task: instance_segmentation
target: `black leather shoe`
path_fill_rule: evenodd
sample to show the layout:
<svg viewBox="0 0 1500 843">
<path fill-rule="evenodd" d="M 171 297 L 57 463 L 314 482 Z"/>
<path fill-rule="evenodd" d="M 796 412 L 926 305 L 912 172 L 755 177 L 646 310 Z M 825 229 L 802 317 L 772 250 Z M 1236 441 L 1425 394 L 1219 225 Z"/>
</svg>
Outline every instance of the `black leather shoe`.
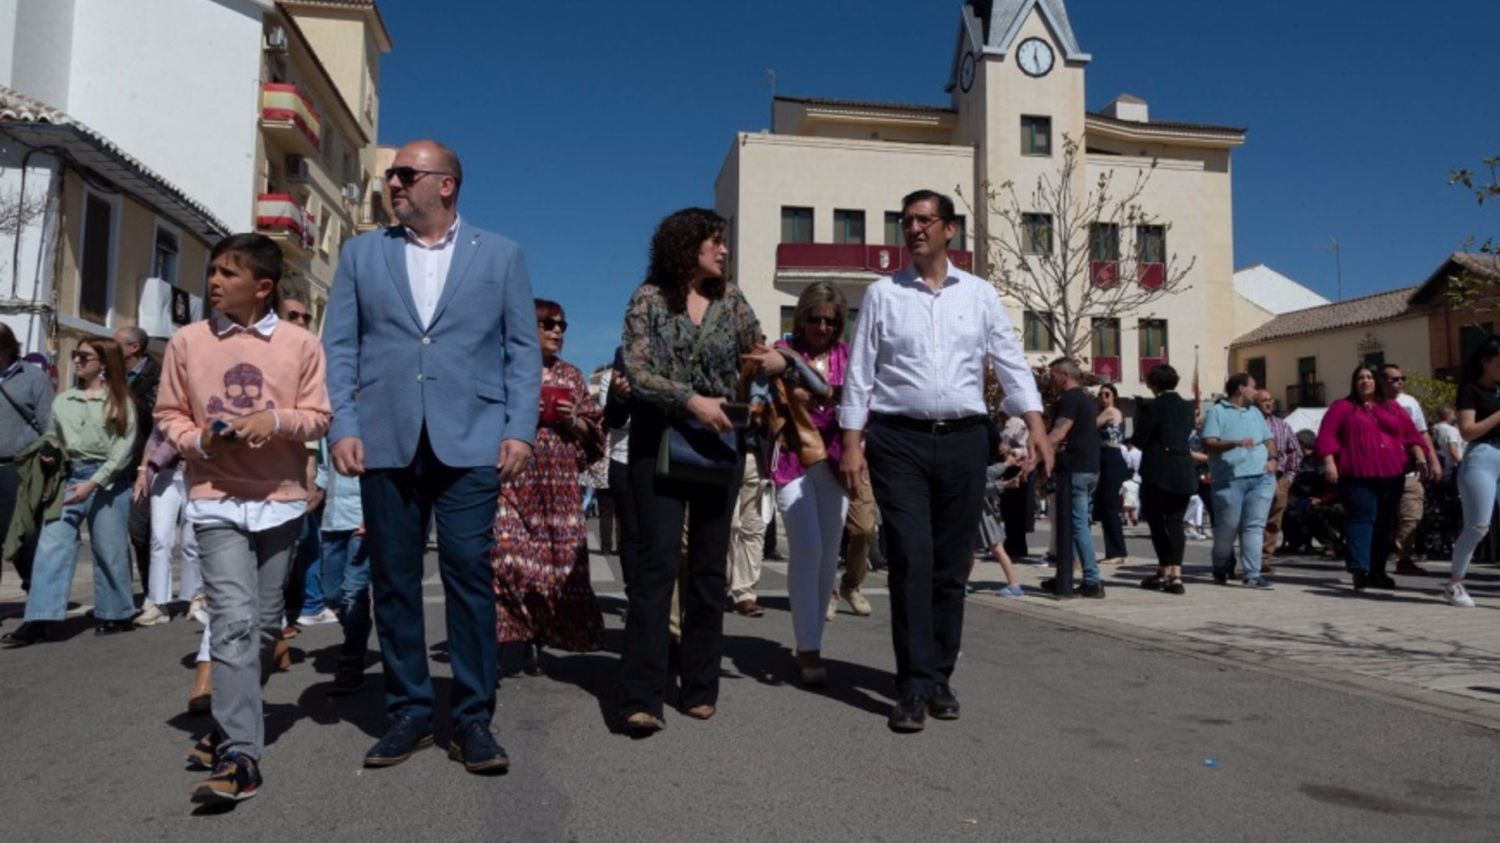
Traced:
<svg viewBox="0 0 1500 843">
<path fill-rule="evenodd" d="M 960 707 L 958 699 L 952 688 L 947 685 L 939 685 L 928 698 L 927 705 L 927 711 L 933 718 L 943 720 L 958 720 L 960 715 Z"/>
<path fill-rule="evenodd" d="M 433 736 L 430 724 L 420 721 L 413 717 L 404 717 L 397 720 L 382 738 L 364 757 L 364 766 L 369 767 L 387 767 L 399 764 L 406 760 L 416 751 L 433 745 Z"/>
<path fill-rule="evenodd" d="M 927 702 L 921 695 L 909 694 L 900 699 L 892 709 L 888 719 L 888 726 L 893 731 L 903 733 L 912 733 L 922 731 L 925 727 L 925 721 Z"/>
<path fill-rule="evenodd" d="M 47 639 L 47 621 L 25 621 L 18 627 L 0 637 L 7 646 L 12 649 L 27 646 Z"/>
<path fill-rule="evenodd" d="M 1366 587 L 1368 583 L 1368 574 L 1358 569 L 1351 571 L 1352 584 L 1354 591 L 1363 591 Z"/>
<path fill-rule="evenodd" d="M 1105 588 L 1102 582 L 1088 583 L 1087 582 L 1079 586 L 1076 593 L 1083 598 L 1101 599 L 1105 597 Z"/>
<path fill-rule="evenodd" d="M 449 742 L 448 752 L 450 759 L 461 762 L 469 772 L 479 774 L 503 774 L 509 770 L 510 761 L 504 750 L 494 739 L 488 727 L 479 722 L 473 722 L 459 731 Z"/>
<path fill-rule="evenodd" d="M 94 634 L 98 636 L 118 634 L 128 632 L 132 630 L 134 625 L 129 621 L 116 621 L 112 620 L 99 622 L 94 628 Z"/>
<path fill-rule="evenodd" d="M 1367 577 L 1367 585 L 1369 588 L 1385 590 L 1393 590 L 1397 587 L 1394 579 L 1384 572 L 1371 572 Z"/>
<path fill-rule="evenodd" d="M 359 662 L 341 662 L 336 667 L 335 677 L 327 692 L 328 696 L 336 697 L 354 694 L 363 689 L 365 683 L 363 663 Z"/>
</svg>

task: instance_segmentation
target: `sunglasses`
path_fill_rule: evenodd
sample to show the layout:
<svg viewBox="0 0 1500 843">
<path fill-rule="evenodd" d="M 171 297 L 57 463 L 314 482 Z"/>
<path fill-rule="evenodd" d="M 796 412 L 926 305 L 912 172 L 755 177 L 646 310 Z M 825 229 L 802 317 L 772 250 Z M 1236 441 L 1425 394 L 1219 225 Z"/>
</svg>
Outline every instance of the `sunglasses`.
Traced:
<svg viewBox="0 0 1500 843">
<path fill-rule="evenodd" d="M 97 355 L 82 351 L 76 351 L 71 354 L 71 360 L 76 363 L 86 363 L 92 360 L 98 359 Z"/>
<path fill-rule="evenodd" d="M 394 176 L 403 187 L 410 187 L 423 175 L 431 174 L 435 175 L 452 176 L 451 172 L 443 171 L 421 170 L 408 166 L 399 166 L 386 169 L 384 175 L 387 182 Z"/>
<path fill-rule="evenodd" d="M 810 317 L 805 320 L 808 325 L 813 325 L 822 327 L 835 328 L 839 327 L 840 321 L 835 317 L 822 317 Z"/>
<path fill-rule="evenodd" d="M 283 316 L 287 321 L 295 323 L 310 324 L 310 314 L 306 312 L 290 311 Z"/>
<path fill-rule="evenodd" d="M 1407 379 L 1403 376 L 1382 376 L 1383 380 L 1390 383 L 1402 383 Z"/>
<path fill-rule="evenodd" d="M 538 320 L 538 324 L 540 328 L 546 331 L 551 331 L 556 330 L 563 333 L 567 332 L 568 324 L 566 320 L 551 318 Z"/>
</svg>

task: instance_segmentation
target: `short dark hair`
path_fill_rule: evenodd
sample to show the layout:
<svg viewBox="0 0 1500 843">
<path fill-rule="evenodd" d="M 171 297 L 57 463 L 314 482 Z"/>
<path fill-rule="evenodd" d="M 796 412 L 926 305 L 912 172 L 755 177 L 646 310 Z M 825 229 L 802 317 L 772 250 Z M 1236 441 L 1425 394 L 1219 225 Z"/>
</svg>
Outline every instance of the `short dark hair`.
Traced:
<svg viewBox="0 0 1500 843">
<path fill-rule="evenodd" d="M 1317 435 L 1310 430 L 1303 429 L 1296 432 L 1295 436 L 1300 444 L 1305 447 L 1312 448 L 1316 447 Z"/>
<path fill-rule="evenodd" d="M 18 341 L 13 331 L 8 324 L 0 322 L 0 359 L 8 363 L 19 359 L 21 349 Z"/>
<path fill-rule="evenodd" d="M 210 264 L 222 256 L 228 256 L 240 267 L 249 270 L 255 279 L 268 279 L 273 282 L 266 306 L 271 311 L 279 311 L 280 297 L 280 282 L 283 274 L 284 260 L 280 247 L 267 236 L 257 233 L 239 233 L 227 236 L 214 245 L 209 255 Z"/>
<path fill-rule="evenodd" d="M 1240 372 L 1229 375 L 1225 383 L 1224 392 L 1226 396 L 1232 395 L 1241 388 L 1249 384 L 1251 377 L 1248 373 Z"/>
<path fill-rule="evenodd" d="M 552 300 L 540 298 L 534 298 L 534 305 L 537 319 L 540 320 L 547 318 L 556 318 L 560 319 L 565 318 L 564 311 L 560 303 Z"/>
<path fill-rule="evenodd" d="M 932 200 L 936 202 L 939 217 L 946 222 L 954 222 L 956 218 L 956 210 L 953 200 L 948 196 L 929 189 L 919 189 L 903 197 L 901 207 L 903 213 L 912 205 L 920 202 Z"/>
<path fill-rule="evenodd" d="M 1180 376 L 1174 368 L 1167 364 L 1158 364 L 1149 370 L 1146 377 L 1146 382 L 1149 388 L 1159 392 L 1174 390 L 1180 382 Z"/>
</svg>

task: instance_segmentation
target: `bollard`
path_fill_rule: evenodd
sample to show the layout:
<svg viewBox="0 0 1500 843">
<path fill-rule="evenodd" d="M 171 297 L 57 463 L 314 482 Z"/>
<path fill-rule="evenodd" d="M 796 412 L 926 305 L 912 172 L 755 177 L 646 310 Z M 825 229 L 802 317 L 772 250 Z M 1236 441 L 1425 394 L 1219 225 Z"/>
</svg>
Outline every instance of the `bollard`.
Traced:
<svg viewBox="0 0 1500 843">
<path fill-rule="evenodd" d="M 1054 595 L 1060 599 L 1070 599 L 1074 597 L 1073 578 L 1074 541 L 1071 533 L 1072 507 L 1070 481 L 1071 472 L 1064 468 L 1058 468 L 1053 472 L 1054 490 L 1054 504 L 1053 529 L 1055 537 L 1057 567 L 1054 582 Z"/>
</svg>

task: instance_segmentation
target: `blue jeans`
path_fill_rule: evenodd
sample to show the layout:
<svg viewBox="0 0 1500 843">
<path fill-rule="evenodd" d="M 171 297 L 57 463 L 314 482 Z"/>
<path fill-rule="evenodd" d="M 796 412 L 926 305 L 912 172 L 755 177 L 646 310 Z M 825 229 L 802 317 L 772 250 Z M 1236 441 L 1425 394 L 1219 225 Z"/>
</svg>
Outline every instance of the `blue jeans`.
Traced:
<svg viewBox="0 0 1500 843">
<path fill-rule="evenodd" d="M 1070 475 L 1071 529 L 1076 553 L 1083 570 L 1083 583 L 1087 585 L 1100 583 L 1100 571 L 1092 538 L 1090 508 L 1098 483 L 1099 474 L 1075 472 Z"/>
<path fill-rule="evenodd" d="M 287 580 L 285 602 L 288 623 L 294 622 L 298 616 L 319 614 L 326 607 L 324 581 L 321 571 L 320 514 L 309 512 L 303 520 L 303 528 L 294 552 L 292 568 Z"/>
<path fill-rule="evenodd" d="M 340 661 L 357 662 L 362 668 L 372 627 L 369 595 L 370 569 L 367 549 L 361 537 L 352 531 L 322 531 L 322 566 L 325 600 L 339 616 L 344 629 L 345 639 L 340 654 Z"/>
<path fill-rule="evenodd" d="M 131 485 L 122 478 L 116 478 L 113 489 L 98 488 L 82 502 L 65 506 L 59 518 L 44 525 L 38 538 L 30 592 L 26 603 L 25 621 L 55 621 L 64 619 L 79 553 L 80 525 L 88 519 L 94 567 L 94 617 L 102 621 L 127 620 L 135 614 L 131 583 L 128 524 L 131 501 Z M 73 487 L 92 478 L 101 462 L 75 460 L 70 463 L 68 478 L 59 494 L 66 496 Z"/>
<path fill-rule="evenodd" d="M 1236 538 L 1239 543 L 1239 563 L 1243 579 L 1255 579 L 1260 577 L 1265 524 L 1276 492 L 1276 477 L 1269 472 L 1260 475 L 1214 481 L 1212 488 L 1213 516 L 1213 543 L 1211 555 L 1214 572 L 1227 574 L 1234 569 L 1233 551 Z"/>
<path fill-rule="evenodd" d="M 1463 527 L 1454 544 L 1451 572 L 1452 579 L 1463 579 L 1473 555 L 1480 542 L 1487 536 L 1500 486 L 1500 448 L 1486 442 L 1475 442 L 1470 445 L 1458 470 L 1457 486 L 1463 512 Z"/>
<path fill-rule="evenodd" d="M 1384 574 L 1398 519 L 1400 500 L 1404 491 L 1405 479 L 1402 474 L 1391 477 L 1341 477 L 1338 486 L 1339 495 L 1344 507 L 1346 570 L 1380 574 Z"/>
</svg>

